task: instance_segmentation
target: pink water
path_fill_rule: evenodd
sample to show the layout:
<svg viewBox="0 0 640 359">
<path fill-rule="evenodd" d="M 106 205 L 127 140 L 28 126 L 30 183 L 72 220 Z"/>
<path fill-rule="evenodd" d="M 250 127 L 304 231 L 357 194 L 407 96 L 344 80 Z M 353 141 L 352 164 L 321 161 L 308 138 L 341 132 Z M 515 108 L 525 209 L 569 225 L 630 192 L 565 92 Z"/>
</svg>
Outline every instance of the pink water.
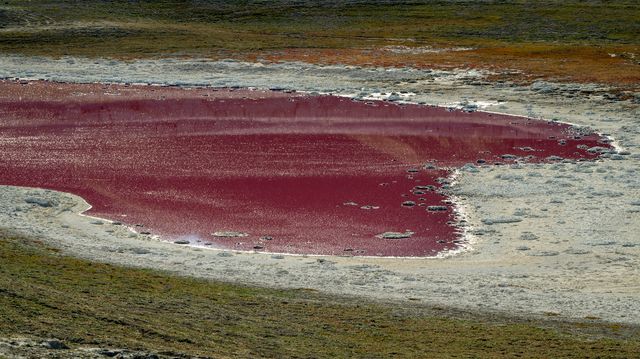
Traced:
<svg viewBox="0 0 640 359">
<path fill-rule="evenodd" d="M 449 169 L 482 159 L 489 163 L 513 163 L 500 155 L 530 156 L 528 162 L 539 162 L 551 155 L 584 160 L 596 156 L 576 147 L 579 143 L 589 147 L 600 145 L 596 134 L 577 138 L 566 125 L 522 118 L 477 112 L 471 113 L 414 105 L 399 105 L 383 102 L 358 102 L 334 96 L 305 96 L 242 90 L 227 98 L 214 91 L 205 98 L 199 95 L 160 99 L 116 97 L 64 98 L 30 97 L 0 103 L 0 183 L 56 189 L 80 195 L 93 206 L 89 214 L 123 222 L 170 240 L 182 240 L 221 248 L 307 254 L 336 254 L 389 256 L 429 256 L 461 245 L 452 207 L 436 179 L 448 177 Z M 383 232 L 414 232 L 410 238 L 388 239 L 376 237 Z M 246 233 L 246 237 L 216 237 L 211 233 L 225 231 Z M 446 206 L 444 211 L 427 211 L 427 207 Z M 425 169 L 425 164 L 435 165 L 436 169 Z M 402 205 L 407 201 L 416 202 L 413 206 Z M 415 186 L 434 186 L 419 190 Z"/>
</svg>

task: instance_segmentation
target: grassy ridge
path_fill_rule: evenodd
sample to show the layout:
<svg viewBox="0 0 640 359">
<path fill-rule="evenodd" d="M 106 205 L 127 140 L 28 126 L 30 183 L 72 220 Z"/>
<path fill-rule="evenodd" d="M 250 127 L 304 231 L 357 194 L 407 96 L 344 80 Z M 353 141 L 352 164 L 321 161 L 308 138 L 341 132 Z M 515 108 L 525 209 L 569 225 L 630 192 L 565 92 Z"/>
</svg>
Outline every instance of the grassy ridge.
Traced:
<svg viewBox="0 0 640 359">
<path fill-rule="evenodd" d="M 30 335 L 59 338 L 72 345 L 85 344 L 211 356 L 317 357 L 360 357 L 377 358 L 400 357 L 450 357 L 455 356 L 478 357 L 595 357 L 628 358 L 640 352 L 640 342 L 635 334 L 625 339 L 616 338 L 594 339 L 579 335 L 570 335 L 528 324 L 507 323 L 488 324 L 479 319 L 463 320 L 431 315 L 405 308 L 371 304 L 324 296 L 304 290 L 270 290 L 175 277 L 151 271 L 128 269 L 65 257 L 35 241 L 3 235 L 0 244 L 0 336 Z M 614 331 L 620 327 L 601 325 L 603 330 Z"/>
<path fill-rule="evenodd" d="M 220 30 L 252 33 L 262 37 L 258 44 L 244 43 L 243 38 L 237 38 L 231 46 L 242 48 L 270 48 L 284 46 L 266 34 L 287 37 L 292 47 L 309 46 L 350 46 L 400 38 L 410 38 L 416 41 L 452 40 L 458 42 L 480 44 L 487 40 L 512 41 L 554 41 L 599 44 L 603 42 L 640 44 L 640 5 L 635 1 L 488 1 L 297 1 L 290 0 L 270 1 L 109 1 L 87 0 L 33 0 L 28 2 L 12 0 L 0 10 L 8 21 L 0 26 L 110 21 L 128 24 L 139 21 L 153 21 L 185 25 L 204 24 Z"/>
<path fill-rule="evenodd" d="M 67 55 L 97 57 L 133 58 L 182 55 L 222 58 L 286 60 L 363 65 L 430 67 L 474 67 L 519 71 L 518 79 L 547 78 L 585 82 L 599 82 L 627 86 L 640 84 L 640 2 L 626 0 L 604 1 L 516 1 L 496 0 L 474 1 L 368 1 L 242 0 L 234 1 L 212 0 L 173 1 L 33 0 L 10 0 L 0 7 L 0 52 L 53 56 Z M 472 47 L 470 51 L 436 53 L 396 54 L 379 50 L 385 46 Z"/>
</svg>

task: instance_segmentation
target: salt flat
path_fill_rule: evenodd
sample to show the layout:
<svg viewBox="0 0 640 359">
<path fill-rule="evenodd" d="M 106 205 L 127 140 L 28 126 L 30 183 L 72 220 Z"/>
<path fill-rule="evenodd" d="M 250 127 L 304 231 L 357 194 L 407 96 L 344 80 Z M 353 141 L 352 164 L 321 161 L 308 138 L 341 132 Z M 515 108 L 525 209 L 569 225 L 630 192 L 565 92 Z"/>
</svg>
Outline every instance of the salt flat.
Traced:
<svg viewBox="0 0 640 359">
<path fill-rule="evenodd" d="M 519 315 L 557 315 L 564 318 L 595 317 L 614 322 L 640 324 L 640 284 L 638 256 L 640 252 L 640 182 L 637 173 L 640 160 L 640 107 L 637 96 L 618 101 L 605 87 L 586 84 L 561 84 L 538 82 L 528 85 L 486 82 L 485 73 L 476 71 L 441 71 L 320 66 L 301 63 L 259 64 L 236 62 L 208 62 L 204 60 L 146 60 L 123 62 L 110 60 L 58 59 L 6 56 L 0 58 L 0 77 L 77 82 L 118 82 L 168 84 L 187 86 L 230 86 L 285 89 L 329 93 L 363 99 L 375 98 L 477 109 L 556 120 L 589 127 L 612 137 L 619 151 L 595 162 L 477 168 L 460 171 L 452 190 L 468 223 L 465 234 L 473 243 L 466 251 L 445 258 L 413 259 L 288 256 L 225 252 L 180 246 L 133 233 L 129 229 L 77 215 L 89 207 L 82 199 L 68 194 L 4 186 L 0 190 L 0 222 L 4 228 L 38 237 L 70 254 L 90 259 L 139 267 L 158 268 L 183 275 L 278 287 L 302 287 L 383 300 L 408 300 L 475 310 L 502 311 Z"/>
</svg>

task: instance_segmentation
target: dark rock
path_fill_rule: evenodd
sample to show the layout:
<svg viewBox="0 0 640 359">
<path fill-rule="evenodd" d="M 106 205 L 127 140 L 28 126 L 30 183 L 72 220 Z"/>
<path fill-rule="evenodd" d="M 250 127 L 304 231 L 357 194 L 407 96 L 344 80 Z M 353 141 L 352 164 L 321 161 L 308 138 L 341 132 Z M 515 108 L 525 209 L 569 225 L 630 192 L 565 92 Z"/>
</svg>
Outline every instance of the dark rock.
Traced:
<svg viewBox="0 0 640 359">
<path fill-rule="evenodd" d="M 48 349 L 60 350 L 69 349 L 69 347 L 61 341 L 56 339 L 49 339 L 51 340 L 47 340 L 42 343 L 42 346 Z"/>
<path fill-rule="evenodd" d="M 51 201 L 43 198 L 35 197 L 27 197 L 24 202 L 31 204 L 35 204 L 41 207 L 51 207 L 55 204 Z"/>
<path fill-rule="evenodd" d="M 448 209 L 448 207 L 447 206 L 435 205 L 433 206 L 428 206 L 427 209 L 429 211 L 447 211 Z"/>
<path fill-rule="evenodd" d="M 190 244 L 191 243 L 187 240 L 178 240 L 173 242 L 176 244 L 182 244 L 182 245 L 186 244 Z"/>
</svg>

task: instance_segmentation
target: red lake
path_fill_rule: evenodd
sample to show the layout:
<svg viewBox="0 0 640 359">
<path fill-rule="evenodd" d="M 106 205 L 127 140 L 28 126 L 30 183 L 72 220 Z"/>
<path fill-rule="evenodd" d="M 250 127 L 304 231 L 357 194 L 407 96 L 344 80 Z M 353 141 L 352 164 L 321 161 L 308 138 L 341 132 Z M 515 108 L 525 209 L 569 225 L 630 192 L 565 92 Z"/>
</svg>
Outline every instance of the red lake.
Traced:
<svg viewBox="0 0 640 359">
<path fill-rule="evenodd" d="M 584 149 L 603 145 L 596 134 L 578 134 L 567 125 L 519 117 L 377 101 L 362 102 L 336 96 L 316 96 L 279 92 L 245 90 L 183 89 L 145 86 L 85 85 L 0 82 L 0 184 L 47 188 L 77 194 L 93 205 L 87 214 L 122 222 L 144 232 L 159 235 L 161 239 L 235 250 L 253 250 L 277 253 L 385 256 L 431 256 L 463 246 L 453 206 L 444 190 L 452 170 L 467 163 L 508 164 L 516 162 L 546 162 L 550 156 L 575 159 L 591 159 L 598 156 Z"/>
</svg>

